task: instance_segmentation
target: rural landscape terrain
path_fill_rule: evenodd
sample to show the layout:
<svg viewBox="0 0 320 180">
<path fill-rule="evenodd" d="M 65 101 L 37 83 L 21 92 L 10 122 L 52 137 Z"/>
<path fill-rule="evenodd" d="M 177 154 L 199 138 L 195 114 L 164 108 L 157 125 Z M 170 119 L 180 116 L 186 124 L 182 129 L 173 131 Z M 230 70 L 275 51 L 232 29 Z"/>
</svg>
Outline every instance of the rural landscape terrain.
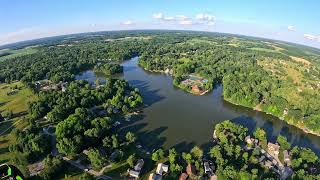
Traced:
<svg viewBox="0 0 320 180">
<path fill-rule="evenodd" d="M 230 34 L 190 31 L 148 30 L 114 31 L 76 34 L 46 38 L 7 45 L 0 47 L 0 164 L 8 164 L 19 169 L 26 179 L 155 179 L 271 179 L 320 179 L 319 147 L 312 148 L 291 143 L 288 136 L 281 133 L 270 139 L 266 129 L 258 127 L 250 128 L 245 126 L 246 122 L 239 123 L 231 119 L 225 119 L 205 124 L 210 128 L 210 136 L 206 137 L 207 146 L 195 143 L 191 146 L 180 146 L 164 147 L 149 139 L 151 133 L 146 135 L 133 128 L 126 128 L 135 123 L 134 119 L 145 116 L 144 111 L 158 103 L 149 96 L 157 93 L 147 91 L 149 87 L 135 84 L 144 84 L 135 80 L 128 80 L 124 73 L 133 71 L 133 66 L 123 65 L 133 58 L 138 58 L 135 67 L 146 73 L 157 74 L 170 79 L 170 85 L 185 96 L 212 98 L 209 94 L 220 87 L 223 91 L 218 95 L 226 103 L 269 115 L 291 127 L 299 129 L 304 133 L 320 140 L 320 76 L 320 49 L 281 41 Z M 86 72 L 103 77 L 104 81 L 98 78 L 91 81 L 78 77 Z M 177 110 L 176 118 L 181 116 L 178 106 L 168 107 Z M 194 130 L 189 132 L 190 136 L 201 132 Z M 198 113 L 196 121 L 201 121 L 202 115 Z M 156 136 L 162 133 L 155 131 Z M 176 139 L 172 136 L 167 139 Z"/>
</svg>

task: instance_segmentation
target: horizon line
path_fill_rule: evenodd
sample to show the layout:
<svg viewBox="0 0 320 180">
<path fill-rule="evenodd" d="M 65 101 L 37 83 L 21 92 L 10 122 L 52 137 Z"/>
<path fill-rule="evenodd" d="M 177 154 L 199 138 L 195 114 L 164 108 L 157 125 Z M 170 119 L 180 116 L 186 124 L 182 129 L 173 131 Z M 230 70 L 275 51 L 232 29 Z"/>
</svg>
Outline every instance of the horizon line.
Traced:
<svg viewBox="0 0 320 180">
<path fill-rule="evenodd" d="M 238 34 L 223 32 L 213 31 L 197 30 L 177 29 L 156 29 L 148 28 L 146 29 L 127 29 L 109 30 L 93 31 L 81 32 L 69 33 L 57 35 L 47 36 L 37 38 L 33 38 L 25 40 L 18 41 L 10 43 L 0 44 L 0 50 L 7 49 L 5 46 L 13 46 L 20 43 L 27 43 L 31 41 L 41 40 L 43 39 L 59 37 L 66 36 L 76 35 L 87 34 L 91 34 L 105 32 L 112 32 L 131 31 L 176 31 L 195 32 L 210 33 L 223 34 L 237 36 L 243 36 L 249 38 L 254 38 L 267 40 L 272 41 L 276 41 L 285 43 L 290 44 L 296 45 L 303 46 L 316 49 L 316 50 L 320 50 L 320 47 L 317 47 L 309 45 L 293 42 L 283 40 L 273 39 L 265 37 L 257 36 L 253 36 L 242 34 Z"/>
</svg>

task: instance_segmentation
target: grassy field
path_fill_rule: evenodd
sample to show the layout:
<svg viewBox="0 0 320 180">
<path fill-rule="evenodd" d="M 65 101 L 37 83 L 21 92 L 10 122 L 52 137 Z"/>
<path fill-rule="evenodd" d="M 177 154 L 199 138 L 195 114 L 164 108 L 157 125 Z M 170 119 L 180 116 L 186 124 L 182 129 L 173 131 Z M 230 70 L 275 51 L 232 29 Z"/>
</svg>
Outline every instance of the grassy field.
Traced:
<svg viewBox="0 0 320 180">
<path fill-rule="evenodd" d="M 4 50 L 0 50 L 0 56 L 3 52 L 4 53 L 9 55 L 1 56 L 0 57 L 0 61 L 2 61 L 13 58 L 26 55 L 33 54 L 37 52 L 38 50 L 34 48 L 28 47 L 26 48 L 15 50 L 6 49 Z"/>
<path fill-rule="evenodd" d="M 2 163 L 9 162 L 10 164 L 11 159 L 15 157 L 15 153 L 10 153 L 8 150 L 8 146 L 15 143 L 15 138 L 12 132 L 13 128 L 23 129 L 27 124 L 27 122 L 23 121 L 23 117 L 24 117 L 27 111 L 27 106 L 28 102 L 35 100 L 36 96 L 32 92 L 31 90 L 26 88 L 23 84 L 19 82 L 8 84 L 0 84 L 0 112 L 7 111 L 12 111 L 14 115 L 13 119 L 1 122 L 0 123 L 0 164 Z M 17 85 L 18 90 L 11 90 Z M 8 95 L 9 92 L 12 95 Z"/>
</svg>

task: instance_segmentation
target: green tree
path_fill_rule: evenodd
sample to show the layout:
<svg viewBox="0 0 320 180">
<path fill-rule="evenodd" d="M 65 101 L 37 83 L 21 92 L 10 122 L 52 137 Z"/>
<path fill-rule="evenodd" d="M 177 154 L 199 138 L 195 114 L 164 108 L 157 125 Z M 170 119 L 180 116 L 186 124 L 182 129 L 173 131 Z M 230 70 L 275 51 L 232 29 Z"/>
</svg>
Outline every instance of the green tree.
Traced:
<svg viewBox="0 0 320 180">
<path fill-rule="evenodd" d="M 107 160 L 105 156 L 100 153 L 98 149 L 90 149 L 88 153 L 88 157 L 92 165 L 95 169 L 99 169 L 103 167 Z"/>
<path fill-rule="evenodd" d="M 164 158 L 164 152 L 162 148 L 159 149 L 152 154 L 152 160 L 156 162 L 159 161 L 159 160 Z"/>
<path fill-rule="evenodd" d="M 133 154 L 129 156 L 127 160 L 127 162 L 131 168 L 134 166 L 134 163 L 136 160 L 135 154 Z"/>
<path fill-rule="evenodd" d="M 176 159 L 178 155 L 175 149 L 173 148 L 171 149 L 169 149 L 169 156 L 168 156 L 170 164 L 174 164 L 176 161 Z"/>
<path fill-rule="evenodd" d="M 61 159 L 56 157 L 49 156 L 44 159 L 44 170 L 40 173 L 40 177 L 43 179 L 52 179 L 52 177 L 56 177 L 63 171 L 66 166 L 65 162 Z"/>
<path fill-rule="evenodd" d="M 117 135 L 113 135 L 111 136 L 112 142 L 112 147 L 114 148 L 118 148 L 119 146 L 118 136 Z"/>
<path fill-rule="evenodd" d="M 281 150 L 289 150 L 291 146 L 291 145 L 287 140 L 287 138 L 281 135 L 280 134 L 277 138 L 277 142 L 279 143 Z"/>
<path fill-rule="evenodd" d="M 190 151 L 193 156 L 199 160 L 201 160 L 203 156 L 203 151 L 197 146 L 194 147 L 190 150 L 192 151 Z"/>
<path fill-rule="evenodd" d="M 257 128 L 254 132 L 253 134 L 255 138 L 257 138 L 260 142 L 261 146 L 265 149 L 267 148 L 267 142 L 266 133 L 263 129 L 259 128 Z"/>
<path fill-rule="evenodd" d="M 131 143 L 135 142 L 136 138 L 134 134 L 131 132 L 127 132 L 125 138 L 126 136 L 126 141 L 129 143 Z"/>
</svg>

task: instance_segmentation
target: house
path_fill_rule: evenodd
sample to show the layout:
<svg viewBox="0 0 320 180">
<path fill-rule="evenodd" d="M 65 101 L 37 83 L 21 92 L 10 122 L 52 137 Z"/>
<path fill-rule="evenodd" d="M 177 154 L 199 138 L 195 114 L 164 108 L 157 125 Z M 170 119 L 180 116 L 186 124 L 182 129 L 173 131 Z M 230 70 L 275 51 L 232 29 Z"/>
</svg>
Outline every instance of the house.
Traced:
<svg viewBox="0 0 320 180">
<path fill-rule="evenodd" d="M 159 163 L 156 170 L 156 173 L 160 175 L 163 175 L 163 173 L 167 173 L 169 169 L 169 166 L 162 163 Z"/>
<path fill-rule="evenodd" d="M 278 144 L 275 144 L 268 142 L 268 153 L 275 158 L 278 158 L 280 147 Z"/>
<path fill-rule="evenodd" d="M 245 137 L 245 139 L 246 143 L 247 141 L 247 144 L 252 144 L 253 142 L 250 136 L 251 135 Z"/>
<path fill-rule="evenodd" d="M 161 180 L 162 178 L 162 176 L 155 173 L 152 173 L 150 174 L 148 179 L 151 180 Z"/>
<path fill-rule="evenodd" d="M 144 164 L 144 160 L 143 159 L 139 159 L 134 167 L 134 170 L 137 171 L 141 171 L 142 168 Z"/>
<path fill-rule="evenodd" d="M 284 158 L 284 162 L 285 162 L 287 166 L 291 166 L 291 160 L 290 155 L 288 151 L 289 150 L 284 150 L 283 152 Z"/>
<path fill-rule="evenodd" d="M 179 178 L 179 180 L 187 180 L 188 178 L 188 174 L 184 173 L 182 173 Z"/>
<path fill-rule="evenodd" d="M 206 174 L 211 175 L 213 174 L 213 171 L 210 167 L 209 163 L 208 162 L 204 162 L 203 164 L 204 168 Z"/>
<path fill-rule="evenodd" d="M 129 176 L 135 178 L 139 178 L 140 173 L 142 168 L 144 164 L 144 160 L 143 159 L 139 159 L 133 169 L 129 170 Z"/>
<path fill-rule="evenodd" d="M 193 85 L 192 87 L 192 91 L 196 93 L 200 93 L 200 89 L 197 85 Z"/>
<path fill-rule="evenodd" d="M 188 175 L 192 175 L 195 174 L 195 166 L 191 164 L 188 164 L 187 168 L 186 166 L 186 171 Z"/>
</svg>

